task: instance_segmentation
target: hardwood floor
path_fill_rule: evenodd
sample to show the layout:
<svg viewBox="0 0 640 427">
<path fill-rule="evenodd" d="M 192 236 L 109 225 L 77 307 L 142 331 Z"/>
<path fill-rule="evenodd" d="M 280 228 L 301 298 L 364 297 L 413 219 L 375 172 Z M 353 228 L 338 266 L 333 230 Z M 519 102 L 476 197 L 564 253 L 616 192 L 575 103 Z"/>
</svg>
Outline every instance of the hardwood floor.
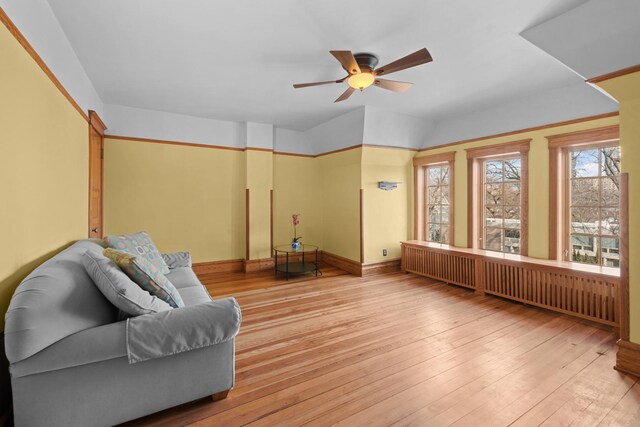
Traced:
<svg viewBox="0 0 640 427">
<path fill-rule="evenodd" d="M 614 371 L 616 337 L 612 332 L 588 322 L 491 297 L 478 296 L 468 290 L 397 272 L 360 279 L 333 268 L 323 268 L 323 277 L 286 281 L 274 278 L 272 273 L 211 275 L 200 277 L 215 298 L 234 295 L 243 309 L 243 322 L 236 344 L 236 386 L 222 402 L 203 399 L 135 421 L 132 425 L 311 426 L 340 425 L 346 426 L 543 425 L 640 425 L 640 385 L 637 378 Z"/>
</svg>

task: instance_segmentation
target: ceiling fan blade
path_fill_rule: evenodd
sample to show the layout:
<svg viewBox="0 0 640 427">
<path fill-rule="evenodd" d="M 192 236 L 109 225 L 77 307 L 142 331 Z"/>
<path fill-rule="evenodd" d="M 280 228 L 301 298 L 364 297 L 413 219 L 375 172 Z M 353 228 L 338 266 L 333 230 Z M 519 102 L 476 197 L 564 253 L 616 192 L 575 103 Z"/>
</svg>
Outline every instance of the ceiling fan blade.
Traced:
<svg viewBox="0 0 640 427">
<path fill-rule="evenodd" d="M 423 64 L 430 62 L 433 60 L 430 54 L 426 48 L 423 48 L 398 60 L 381 67 L 375 70 L 376 75 L 383 75 L 388 74 Z"/>
<path fill-rule="evenodd" d="M 343 101 L 349 98 L 356 89 L 353 88 L 349 86 L 346 91 L 337 98 L 334 102 L 335 103 Z"/>
<path fill-rule="evenodd" d="M 410 88 L 413 84 L 413 83 L 397 81 L 390 80 L 384 79 L 376 79 L 374 83 L 375 86 L 388 90 L 398 93 L 404 92 Z"/>
<path fill-rule="evenodd" d="M 306 87 L 322 85 L 336 83 L 341 83 L 345 80 L 343 79 L 338 79 L 340 80 L 335 80 L 318 82 L 308 83 L 294 84 L 293 87 L 296 88 L 302 88 Z"/>
<path fill-rule="evenodd" d="M 357 62 L 351 51 L 329 51 L 342 65 L 349 73 L 350 75 L 360 73 L 361 71 Z"/>
</svg>

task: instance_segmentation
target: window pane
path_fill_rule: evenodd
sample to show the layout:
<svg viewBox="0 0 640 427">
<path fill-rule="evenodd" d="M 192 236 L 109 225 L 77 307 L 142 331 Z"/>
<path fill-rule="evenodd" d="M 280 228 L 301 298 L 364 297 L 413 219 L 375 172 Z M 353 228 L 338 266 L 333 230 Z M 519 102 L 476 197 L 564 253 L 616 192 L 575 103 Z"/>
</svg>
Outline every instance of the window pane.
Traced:
<svg viewBox="0 0 640 427">
<path fill-rule="evenodd" d="M 609 176 L 611 177 L 604 176 L 601 181 L 601 205 L 606 206 L 617 207 L 619 204 L 619 178 L 616 176 Z"/>
<path fill-rule="evenodd" d="M 602 176 L 618 176 L 620 173 L 620 147 L 612 147 L 610 148 L 604 148 L 602 151 Z"/>
<path fill-rule="evenodd" d="M 521 188 L 520 183 L 513 182 L 509 182 L 504 184 L 503 189 L 503 196 L 504 198 L 503 203 L 509 205 L 520 205 L 520 194 Z"/>
<path fill-rule="evenodd" d="M 502 184 L 485 184 L 485 203 L 488 205 L 498 205 L 501 203 L 502 195 Z"/>
<path fill-rule="evenodd" d="M 509 159 L 504 161 L 504 177 L 505 181 L 520 181 L 521 177 L 521 159 L 518 158 L 514 159 Z"/>
<path fill-rule="evenodd" d="M 579 207 L 577 208 L 571 208 L 571 233 L 592 234 L 597 234 L 599 230 L 598 215 L 598 208 L 587 208 Z"/>
<path fill-rule="evenodd" d="M 449 181 L 449 168 L 448 166 L 444 166 L 440 169 L 442 170 L 442 174 L 441 183 L 443 185 L 447 185 L 448 187 Z"/>
<path fill-rule="evenodd" d="M 439 223 L 440 221 L 440 208 L 439 204 L 434 206 L 430 206 L 428 207 L 429 217 L 428 221 L 431 223 Z"/>
<path fill-rule="evenodd" d="M 448 205 L 444 205 L 442 206 L 441 207 L 441 215 L 440 222 L 446 224 L 450 222 L 449 215 L 449 207 Z"/>
<path fill-rule="evenodd" d="M 601 256 L 601 265 L 609 267 L 619 267 L 619 240 L 614 238 L 608 238 L 604 237 L 600 240 L 602 241 Z"/>
<path fill-rule="evenodd" d="M 503 180 L 502 165 L 502 161 L 486 161 L 485 164 L 485 182 L 499 182 Z"/>
<path fill-rule="evenodd" d="M 427 240 L 435 242 L 440 242 L 441 237 L 440 230 L 440 225 L 438 224 L 430 224 L 428 229 L 428 233 Z"/>
<path fill-rule="evenodd" d="M 484 244 L 484 248 L 489 250 L 502 251 L 503 247 L 502 240 L 503 230 L 498 228 L 486 228 L 485 231 Z"/>
<path fill-rule="evenodd" d="M 440 167 L 428 167 L 427 170 L 427 185 L 431 186 L 432 185 L 439 185 L 441 180 L 441 174 L 442 172 Z"/>
<path fill-rule="evenodd" d="M 503 213 L 503 208 L 500 206 L 487 206 L 485 209 L 485 225 L 488 227 L 503 227 L 503 219 L 502 221 Z"/>
<path fill-rule="evenodd" d="M 595 236 L 572 235 L 571 237 L 572 249 L 571 247 L 572 255 L 572 261 L 590 264 L 597 264 L 598 262 L 595 250 Z"/>
<path fill-rule="evenodd" d="M 504 247 L 504 252 L 511 253 L 520 254 L 520 230 L 505 230 Z"/>
<path fill-rule="evenodd" d="M 436 205 L 441 203 L 442 199 L 441 191 L 441 187 L 428 187 L 427 195 L 427 203 L 430 205 Z"/>
<path fill-rule="evenodd" d="M 571 179 L 571 206 L 598 206 L 598 188 L 599 178 L 584 178 L 580 179 Z"/>
<path fill-rule="evenodd" d="M 607 235 L 608 236 L 618 236 L 620 231 L 620 226 L 619 209 L 611 208 L 613 209 L 603 209 L 601 213 L 601 232 L 603 236 Z"/>
<path fill-rule="evenodd" d="M 593 149 L 591 150 L 576 150 L 571 152 L 571 162 L 572 168 L 571 173 L 571 177 L 597 177 L 599 174 L 599 149 Z"/>
<path fill-rule="evenodd" d="M 449 227 L 447 226 L 441 226 L 441 242 L 447 244 L 449 243 L 449 235 L 448 237 L 449 231 Z"/>
<path fill-rule="evenodd" d="M 446 205 L 450 204 L 449 193 L 449 187 L 447 186 L 442 186 L 440 187 L 441 191 L 441 203 Z"/>
<path fill-rule="evenodd" d="M 504 227 L 512 229 L 520 228 L 520 219 L 521 221 L 520 212 L 520 206 L 505 206 L 504 211 Z"/>
</svg>

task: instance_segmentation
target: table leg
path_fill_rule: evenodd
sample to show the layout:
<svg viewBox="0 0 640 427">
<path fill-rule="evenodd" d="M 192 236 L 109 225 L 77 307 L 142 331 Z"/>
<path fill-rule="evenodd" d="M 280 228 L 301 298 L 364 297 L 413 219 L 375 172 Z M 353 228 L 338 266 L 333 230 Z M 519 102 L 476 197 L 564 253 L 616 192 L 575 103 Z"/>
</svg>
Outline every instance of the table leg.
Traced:
<svg viewBox="0 0 640 427">
<path fill-rule="evenodd" d="M 287 251 L 286 256 L 286 270 L 285 277 L 288 282 L 289 274 L 289 254 Z"/>
</svg>

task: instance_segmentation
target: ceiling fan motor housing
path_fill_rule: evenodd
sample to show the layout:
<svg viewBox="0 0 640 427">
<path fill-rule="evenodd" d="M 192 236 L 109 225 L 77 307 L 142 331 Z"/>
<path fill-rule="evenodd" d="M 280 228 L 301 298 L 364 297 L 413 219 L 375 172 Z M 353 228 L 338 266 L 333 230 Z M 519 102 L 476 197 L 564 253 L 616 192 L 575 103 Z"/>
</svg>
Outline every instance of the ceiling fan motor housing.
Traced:
<svg viewBox="0 0 640 427">
<path fill-rule="evenodd" d="M 379 61 L 377 56 L 373 54 L 369 53 L 355 53 L 354 57 L 358 65 L 363 72 L 370 72 L 374 70 L 377 65 Z M 345 70 L 348 71 L 350 70 Z"/>
</svg>

